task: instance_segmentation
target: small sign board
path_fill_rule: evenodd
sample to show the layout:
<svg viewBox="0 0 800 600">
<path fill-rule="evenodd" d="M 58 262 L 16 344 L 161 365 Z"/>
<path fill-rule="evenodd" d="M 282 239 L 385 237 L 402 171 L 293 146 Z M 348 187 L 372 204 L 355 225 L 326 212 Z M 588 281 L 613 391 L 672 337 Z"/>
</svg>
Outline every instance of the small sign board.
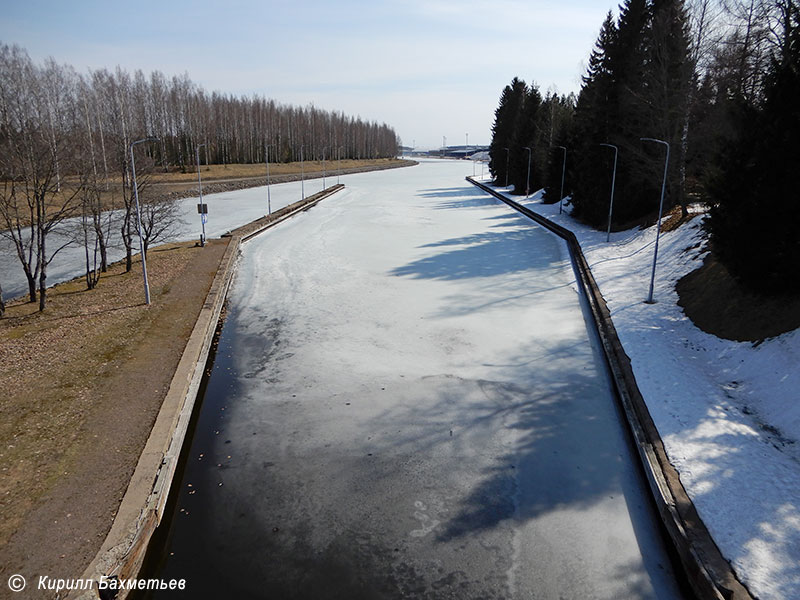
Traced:
<svg viewBox="0 0 800 600">
<path fill-rule="evenodd" d="M 206 203 L 199 203 L 198 202 L 197 207 L 198 214 L 208 214 L 208 207 Z"/>
</svg>

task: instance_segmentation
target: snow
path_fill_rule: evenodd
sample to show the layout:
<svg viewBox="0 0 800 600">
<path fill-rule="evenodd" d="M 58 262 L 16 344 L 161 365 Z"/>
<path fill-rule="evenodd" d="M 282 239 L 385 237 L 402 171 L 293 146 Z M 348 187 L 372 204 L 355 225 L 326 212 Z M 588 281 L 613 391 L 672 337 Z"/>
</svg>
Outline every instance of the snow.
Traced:
<svg viewBox="0 0 800 600">
<path fill-rule="evenodd" d="M 605 242 L 605 232 L 593 231 L 553 205 L 542 204 L 540 192 L 527 199 L 512 198 L 575 233 L 605 299 L 624 349 L 631 359 L 637 382 L 663 439 L 667 451 L 699 513 L 719 547 L 753 595 L 766 599 L 800 598 L 800 443 L 800 329 L 757 343 L 726 341 L 697 329 L 677 304 L 676 281 L 701 265 L 706 252 L 696 249 L 703 240 L 702 214 L 676 230 L 661 233 L 654 291 L 655 304 L 646 304 L 656 231 L 655 227 L 613 233 L 609 244 Z"/>
</svg>

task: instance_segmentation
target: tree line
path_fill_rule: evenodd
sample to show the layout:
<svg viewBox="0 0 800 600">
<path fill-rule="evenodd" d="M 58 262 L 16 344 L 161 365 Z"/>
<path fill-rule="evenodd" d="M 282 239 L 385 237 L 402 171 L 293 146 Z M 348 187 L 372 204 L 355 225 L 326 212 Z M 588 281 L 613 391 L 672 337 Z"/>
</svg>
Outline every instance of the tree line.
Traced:
<svg viewBox="0 0 800 600">
<path fill-rule="evenodd" d="M 796 0 L 624 0 L 616 18 L 610 11 L 601 25 L 578 96 L 549 93 L 543 98 L 537 86 L 516 78 L 503 89 L 495 115 L 489 165 L 496 184 L 514 186 L 516 194 L 544 188 L 544 202 L 559 202 L 563 176 L 565 196 L 571 196 L 572 215 L 593 226 L 623 228 L 653 217 L 658 211 L 668 143 L 669 156 L 665 190 L 665 210 L 680 205 L 684 217 L 691 202 L 703 201 L 710 206 L 707 227 L 713 252 L 742 284 L 762 292 L 779 293 L 800 290 L 796 274 L 800 260 L 800 205 L 794 174 L 800 171 L 800 154 L 796 146 L 800 128 L 800 6 Z M 614 204 L 609 223 L 612 183 Z"/>
<path fill-rule="evenodd" d="M 140 190 L 147 185 L 146 174 L 156 169 L 192 168 L 198 155 L 207 163 L 224 164 L 316 160 L 335 157 L 362 159 L 395 157 L 400 140 L 390 126 L 316 108 L 284 105 L 260 96 L 239 97 L 217 92 L 208 93 L 185 75 L 169 78 L 156 70 L 148 76 L 138 69 L 132 74 L 118 67 L 114 72 L 104 69 L 82 73 L 51 58 L 36 65 L 22 47 L 0 43 L 0 234 L 10 240 L 28 280 L 29 299 L 45 309 L 47 267 L 57 253 L 68 244 L 81 243 L 86 247 L 87 286 L 91 289 L 107 266 L 106 249 L 112 235 L 120 234 L 126 251 L 126 266 L 130 271 L 134 250 L 135 212 L 131 172 L 131 143 L 144 138 L 155 138 L 154 142 L 137 146 L 135 159 Z M 144 199 L 142 222 L 146 246 L 168 234 L 170 203 L 163 199 Z M 80 230 L 64 236 L 64 222 L 80 216 Z M 4 309 L 0 287 L 0 317 Z"/>
</svg>

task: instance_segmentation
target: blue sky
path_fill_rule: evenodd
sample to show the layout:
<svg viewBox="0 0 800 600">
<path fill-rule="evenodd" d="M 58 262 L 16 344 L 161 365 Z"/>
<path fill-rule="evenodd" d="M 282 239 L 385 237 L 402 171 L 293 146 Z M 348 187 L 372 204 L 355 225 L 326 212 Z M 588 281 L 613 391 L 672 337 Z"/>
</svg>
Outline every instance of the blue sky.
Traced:
<svg viewBox="0 0 800 600">
<path fill-rule="evenodd" d="M 488 2 L 443 0 L 299 1 L 288 2 L 147 0 L 125 3 L 112 0 L 0 0 L 0 42 L 22 45 L 36 62 L 50 56 L 81 71 L 90 68 L 160 70 L 169 76 L 187 72 L 193 81 L 207 90 L 243 95 L 260 94 L 282 103 L 314 106 L 392 125 L 407 146 L 438 147 L 446 135 L 448 144 L 464 144 L 468 132 L 470 144 L 488 144 L 494 112 L 502 89 L 514 76 L 537 82 L 543 93 L 553 86 L 560 92 L 578 91 L 583 68 L 607 11 L 617 5 L 603 0 L 529 1 L 504 0 Z"/>
</svg>

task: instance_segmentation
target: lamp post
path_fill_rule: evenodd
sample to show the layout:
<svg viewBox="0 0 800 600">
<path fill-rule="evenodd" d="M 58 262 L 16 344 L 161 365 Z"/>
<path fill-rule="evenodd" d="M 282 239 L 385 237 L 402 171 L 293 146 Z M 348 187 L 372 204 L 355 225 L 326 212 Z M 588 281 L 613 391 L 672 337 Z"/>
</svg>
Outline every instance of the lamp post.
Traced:
<svg viewBox="0 0 800 600">
<path fill-rule="evenodd" d="M 325 183 L 326 178 L 325 161 L 325 153 L 327 149 L 327 147 L 323 147 L 322 152 L 322 157 L 323 179 L 323 190 L 326 188 Z"/>
<path fill-rule="evenodd" d="M 134 146 L 141 143 L 157 140 L 159 138 L 151 137 L 141 139 L 130 143 L 130 149 L 133 183 L 134 192 L 137 214 L 137 228 L 139 239 L 140 251 L 142 262 L 145 299 L 146 305 L 150 305 L 150 294 L 146 263 L 146 258 L 144 250 L 143 239 L 141 228 L 141 215 L 140 206 L 138 198 L 138 187 L 136 177 L 134 151 Z"/>
<path fill-rule="evenodd" d="M 563 206 L 563 194 L 565 174 L 566 157 L 567 153 L 567 148 L 563 146 L 555 146 L 559 148 L 563 150 L 562 177 L 561 180 L 561 187 L 559 203 L 559 214 L 562 214 Z"/>
<path fill-rule="evenodd" d="M 199 195 L 199 209 L 201 220 L 201 224 L 202 230 L 200 242 L 202 247 L 204 247 L 206 238 L 205 227 L 207 216 L 203 202 L 202 193 L 201 175 L 200 170 L 199 149 L 208 144 L 204 143 L 196 146 L 196 162 L 198 179 Z"/>
<path fill-rule="evenodd" d="M 526 200 L 529 196 L 529 186 L 531 163 L 532 150 L 529 146 L 524 148 L 528 151 L 528 166 L 526 184 Z"/>
<path fill-rule="evenodd" d="M 615 179 L 617 163 L 618 151 L 618 146 L 606 143 L 601 143 L 598 145 L 613 148 L 615 152 L 612 180 L 610 203 L 608 217 L 607 238 L 607 242 L 610 242 L 610 232 L 612 220 L 613 207 L 615 183 Z"/>
<path fill-rule="evenodd" d="M 268 204 L 268 215 L 271 215 L 271 204 L 270 181 L 269 154 L 269 149 L 272 145 L 265 144 L 265 154 L 267 177 L 267 182 Z"/>
<path fill-rule="evenodd" d="M 658 249 L 662 216 L 663 206 L 670 151 L 670 146 L 668 142 L 658 139 L 643 137 L 640 141 L 649 141 L 665 145 L 666 151 L 664 170 L 659 208 L 659 212 L 653 262 L 648 298 L 646 302 L 651 304 L 655 302 L 653 298 L 654 282 Z"/>
<path fill-rule="evenodd" d="M 303 150 L 305 146 L 301 145 L 300 150 L 301 173 L 301 200 L 305 199 L 304 190 L 304 159 Z"/>
<path fill-rule="evenodd" d="M 272 214 L 272 197 L 270 193 L 269 186 L 270 182 L 269 177 L 269 149 L 272 148 L 272 144 L 264 144 L 264 156 L 267 162 L 267 214 L 270 215 Z"/>
<path fill-rule="evenodd" d="M 505 151 L 507 156 L 506 167 L 505 187 L 508 188 L 509 165 L 509 161 L 510 153 L 509 148 L 504 148 Z"/>
</svg>

